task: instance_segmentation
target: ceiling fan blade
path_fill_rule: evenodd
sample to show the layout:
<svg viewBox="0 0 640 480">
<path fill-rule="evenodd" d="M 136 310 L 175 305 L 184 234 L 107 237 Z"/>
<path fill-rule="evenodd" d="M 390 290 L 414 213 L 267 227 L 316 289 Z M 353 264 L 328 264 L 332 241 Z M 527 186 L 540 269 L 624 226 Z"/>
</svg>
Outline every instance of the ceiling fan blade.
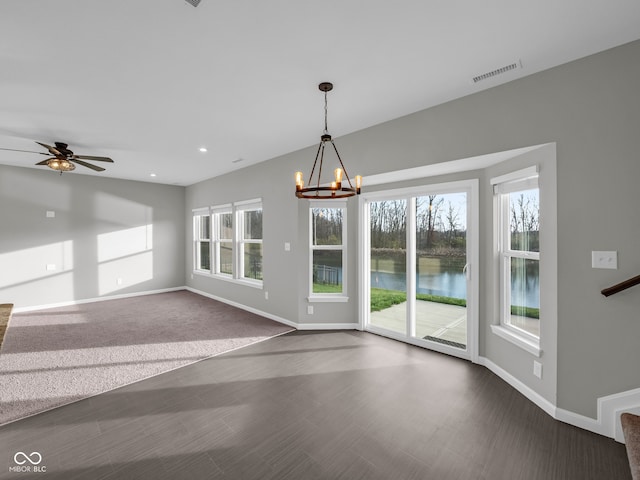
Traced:
<svg viewBox="0 0 640 480">
<path fill-rule="evenodd" d="M 51 154 L 58 157 L 63 155 L 60 151 L 56 149 L 56 148 L 46 144 L 39 142 L 36 141 L 36 143 L 46 148 L 50 153 Z"/>
<path fill-rule="evenodd" d="M 78 159 L 74 158 L 72 162 L 86 167 L 96 171 L 104 171 L 105 169 L 101 167 L 93 165 Z"/>
<path fill-rule="evenodd" d="M 51 155 L 48 153 L 39 152 L 33 151 L 23 150 L 4 148 L 0 148 L 0 150 L 11 151 L 19 152 L 32 153 L 44 155 Z"/>
<path fill-rule="evenodd" d="M 108 157 L 95 156 L 81 155 L 73 155 L 72 159 L 83 159 L 97 161 L 101 161 L 113 163 L 115 162 L 110 158 Z"/>
<path fill-rule="evenodd" d="M 54 160 L 56 158 L 54 157 L 50 158 L 49 158 L 35 164 L 36 165 L 47 165 L 50 160 Z"/>
</svg>

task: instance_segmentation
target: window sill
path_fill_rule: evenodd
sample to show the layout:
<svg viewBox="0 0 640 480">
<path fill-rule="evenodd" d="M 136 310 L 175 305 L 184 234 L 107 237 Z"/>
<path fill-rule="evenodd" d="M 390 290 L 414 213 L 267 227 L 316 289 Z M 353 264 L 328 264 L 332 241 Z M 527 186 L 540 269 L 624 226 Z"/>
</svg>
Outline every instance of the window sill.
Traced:
<svg viewBox="0 0 640 480">
<path fill-rule="evenodd" d="M 213 274 L 208 272 L 195 270 L 192 273 L 198 275 L 216 279 L 231 283 L 239 284 L 258 289 L 263 289 L 263 281 L 254 280 L 248 279 L 236 279 L 229 275 L 225 274 Z"/>
<path fill-rule="evenodd" d="M 337 303 L 344 302 L 348 302 L 350 297 L 339 295 L 313 295 L 306 298 L 309 303 L 324 302 L 333 302 Z"/>
<path fill-rule="evenodd" d="M 501 325 L 490 325 L 492 333 L 512 343 L 537 357 L 541 356 L 542 351 L 540 348 L 539 341 L 535 341 L 524 337 L 516 332 Z"/>
<path fill-rule="evenodd" d="M 192 274 L 201 276 L 210 277 L 213 275 L 209 272 L 211 271 L 201 270 L 194 270 L 193 269 Z"/>
<path fill-rule="evenodd" d="M 261 289 L 263 288 L 263 281 L 248 279 L 243 279 L 232 279 L 234 282 L 240 284 L 254 288 Z"/>
</svg>

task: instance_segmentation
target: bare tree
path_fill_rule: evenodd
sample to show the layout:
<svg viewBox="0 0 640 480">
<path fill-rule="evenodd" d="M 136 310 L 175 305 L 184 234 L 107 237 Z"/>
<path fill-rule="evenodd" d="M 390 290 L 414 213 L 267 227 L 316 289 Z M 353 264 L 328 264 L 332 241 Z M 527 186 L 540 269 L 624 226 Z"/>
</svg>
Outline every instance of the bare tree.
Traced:
<svg viewBox="0 0 640 480">
<path fill-rule="evenodd" d="M 372 202 L 370 205 L 371 241 L 374 248 L 404 248 L 405 244 L 406 228 L 406 201 L 402 200 L 392 200 L 388 201 Z"/>
<path fill-rule="evenodd" d="M 440 209 L 444 202 L 444 198 L 440 198 L 436 195 L 430 195 L 426 197 L 426 211 L 424 217 L 426 217 L 422 220 L 423 226 L 426 221 L 426 248 L 432 248 L 435 240 L 435 233 L 438 226 L 441 222 L 440 215 Z"/>
<path fill-rule="evenodd" d="M 454 207 L 449 200 L 447 203 L 447 209 L 445 214 L 447 235 L 449 243 L 457 236 L 457 232 L 460 226 L 459 219 L 460 212 L 458 208 Z"/>
<path fill-rule="evenodd" d="M 538 248 L 539 216 L 539 206 L 537 196 L 527 195 L 520 193 L 510 205 L 510 223 L 512 248 L 527 250 L 535 250 Z"/>
</svg>

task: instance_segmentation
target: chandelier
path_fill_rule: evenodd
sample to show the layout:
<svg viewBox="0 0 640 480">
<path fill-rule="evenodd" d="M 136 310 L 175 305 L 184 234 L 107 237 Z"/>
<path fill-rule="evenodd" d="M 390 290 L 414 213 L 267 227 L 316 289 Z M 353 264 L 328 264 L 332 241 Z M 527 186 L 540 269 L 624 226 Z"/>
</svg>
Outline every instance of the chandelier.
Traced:
<svg viewBox="0 0 640 480">
<path fill-rule="evenodd" d="M 325 101 L 324 122 L 324 129 L 309 178 L 307 187 L 304 186 L 303 173 L 299 171 L 295 173 L 296 197 L 300 198 L 315 199 L 332 199 L 350 197 L 360 193 L 361 189 L 362 177 L 357 174 L 354 179 L 355 186 L 353 185 L 340 156 L 336 146 L 331 136 L 328 132 L 327 123 L 327 93 L 333 89 L 333 84 L 328 82 L 322 82 L 318 87 L 321 92 L 324 92 Z M 320 186 L 321 179 L 325 147 L 327 143 L 330 143 L 334 150 L 340 165 L 341 166 L 334 169 L 334 179 L 329 185 Z M 346 179 L 348 186 L 343 183 L 343 174 Z M 317 178 L 314 183 L 314 174 L 317 170 Z"/>
</svg>

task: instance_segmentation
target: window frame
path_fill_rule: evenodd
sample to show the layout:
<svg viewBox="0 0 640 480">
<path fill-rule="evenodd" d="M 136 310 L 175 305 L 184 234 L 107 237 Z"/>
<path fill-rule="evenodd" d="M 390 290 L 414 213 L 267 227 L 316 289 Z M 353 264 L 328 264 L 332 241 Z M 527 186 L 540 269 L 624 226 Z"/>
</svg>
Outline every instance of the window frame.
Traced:
<svg viewBox="0 0 640 480">
<path fill-rule="evenodd" d="M 212 275 L 227 278 L 234 278 L 235 265 L 233 253 L 235 249 L 233 249 L 234 244 L 233 233 L 233 204 L 224 204 L 211 207 L 212 225 L 212 241 L 215 259 L 215 261 L 212 266 Z M 232 246 L 232 251 L 231 260 L 232 264 L 231 273 L 221 272 L 221 256 L 220 252 L 222 243 L 230 243 Z M 232 238 L 221 238 L 221 225 L 220 227 L 221 215 L 230 214 L 232 219 L 232 226 L 231 230 L 232 234 Z"/>
<path fill-rule="evenodd" d="M 518 258 L 537 261 L 540 267 L 540 252 L 511 249 L 510 210 L 510 194 L 527 190 L 537 189 L 540 203 L 542 203 L 538 165 L 526 168 L 490 179 L 493 191 L 494 201 L 494 230 L 495 248 L 494 253 L 498 275 L 498 323 L 490 326 L 493 333 L 513 343 L 539 357 L 542 353 L 540 347 L 542 332 L 537 336 L 511 323 L 511 258 Z M 539 204 L 538 214 L 540 232 L 542 229 L 542 209 Z M 540 304 L 539 322 L 542 326 L 542 305 Z M 539 276 L 540 288 L 541 292 L 543 287 Z"/>
<path fill-rule="evenodd" d="M 261 289 L 264 287 L 264 270 L 262 270 L 262 279 L 255 279 L 244 276 L 244 245 L 250 243 L 263 245 L 264 235 L 264 229 L 260 239 L 244 239 L 243 224 L 245 211 L 263 210 L 262 198 L 250 200 L 212 206 L 204 208 L 193 209 L 192 233 L 193 237 L 193 259 L 192 270 L 194 274 L 203 275 L 222 280 L 242 284 Z M 207 240 L 200 238 L 199 222 L 201 217 L 206 215 L 210 216 L 210 240 L 210 269 L 208 270 L 198 268 L 200 243 Z M 231 273 L 221 272 L 221 246 L 228 243 L 232 246 L 231 263 Z M 231 238 L 221 238 L 221 216 L 227 214 L 231 216 Z M 264 216 L 262 219 L 264 228 Z M 264 250 L 261 255 L 264 257 Z"/>
<path fill-rule="evenodd" d="M 308 212 L 309 226 L 308 230 L 309 236 L 309 263 L 308 265 L 309 295 L 307 299 L 310 302 L 348 302 L 347 287 L 348 272 L 347 263 L 347 228 L 348 224 L 347 215 L 347 202 L 344 200 L 309 200 Z M 314 251 L 341 251 L 342 273 L 342 289 L 340 293 L 321 293 L 313 291 L 313 267 Z M 315 245 L 313 233 L 313 210 L 318 208 L 327 209 L 338 209 L 342 210 L 341 244 L 337 245 Z"/>
<path fill-rule="evenodd" d="M 212 234 L 211 230 L 212 222 L 209 208 L 194 209 L 192 212 L 193 218 L 193 272 L 198 273 L 211 274 L 214 257 L 212 246 Z M 209 242 L 209 269 L 205 269 L 201 268 L 200 244 L 204 242 Z M 201 217 L 209 217 L 209 239 L 201 237 Z"/>
<path fill-rule="evenodd" d="M 234 203 L 235 214 L 236 258 L 236 265 L 237 265 L 235 278 L 242 281 L 262 285 L 263 279 L 258 279 L 245 276 L 244 266 L 245 252 L 246 244 L 261 245 L 261 263 L 263 263 L 264 255 L 263 245 L 264 233 L 263 229 L 264 225 L 263 216 L 261 218 L 261 227 L 262 233 L 259 239 L 255 238 L 247 239 L 244 234 L 245 218 L 246 212 L 263 211 L 262 201 L 259 199 Z M 264 278 L 264 271 L 262 265 L 261 270 L 262 278 Z"/>
</svg>

